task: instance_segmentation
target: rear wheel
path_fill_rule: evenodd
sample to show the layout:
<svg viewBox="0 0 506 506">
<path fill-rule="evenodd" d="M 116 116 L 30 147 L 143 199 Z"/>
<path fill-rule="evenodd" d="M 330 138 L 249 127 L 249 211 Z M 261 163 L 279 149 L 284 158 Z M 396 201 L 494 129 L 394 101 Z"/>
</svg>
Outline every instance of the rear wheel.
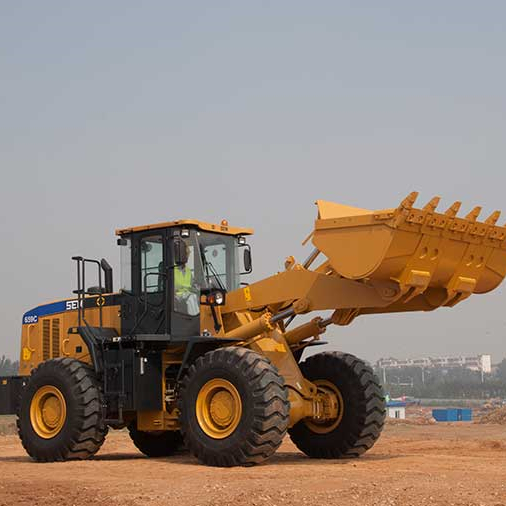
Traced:
<svg viewBox="0 0 506 506">
<path fill-rule="evenodd" d="M 170 456 L 183 447 L 183 439 L 181 433 L 178 431 L 163 431 L 155 432 L 141 431 L 137 429 L 136 423 L 135 421 L 130 424 L 128 428 L 130 436 L 135 446 L 145 455 L 152 458 Z"/>
<path fill-rule="evenodd" d="M 276 369 L 266 357 L 245 348 L 227 347 L 208 352 L 197 360 L 191 367 L 183 382 L 180 394 L 181 428 L 186 444 L 192 453 L 202 462 L 208 465 L 226 467 L 261 463 L 275 453 L 286 433 L 289 416 L 289 403 L 284 381 Z"/>
<path fill-rule="evenodd" d="M 32 372 L 29 380 L 21 395 L 17 424 L 19 436 L 26 451 L 36 461 L 58 461 L 89 458 L 97 452 L 103 443 L 108 429 L 102 419 L 102 396 L 94 370 L 89 366 L 71 358 L 61 358 L 43 362 Z"/>
<path fill-rule="evenodd" d="M 322 423 L 310 420 L 302 420 L 289 430 L 290 437 L 297 447 L 308 456 L 315 458 L 341 458 L 358 457 L 372 447 L 378 439 L 383 428 L 385 417 L 385 405 L 383 391 L 378 379 L 373 372 L 370 366 L 353 355 L 334 352 L 327 352 L 311 356 L 300 365 L 303 375 L 315 384 L 320 391 L 333 393 L 337 400 L 337 419 Z"/>
</svg>

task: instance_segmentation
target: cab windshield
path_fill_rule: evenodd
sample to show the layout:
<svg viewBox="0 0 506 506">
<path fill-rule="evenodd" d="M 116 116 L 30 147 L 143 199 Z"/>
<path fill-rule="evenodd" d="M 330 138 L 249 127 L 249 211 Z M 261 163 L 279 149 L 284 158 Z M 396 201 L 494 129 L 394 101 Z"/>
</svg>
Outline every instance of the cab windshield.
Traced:
<svg viewBox="0 0 506 506">
<path fill-rule="evenodd" d="M 191 316 L 197 316 L 201 310 L 199 300 L 202 289 L 210 290 L 217 289 L 232 291 L 240 287 L 239 247 L 238 238 L 234 236 L 230 236 L 196 230 L 187 230 L 185 234 L 180 235 L 186 246 L 187 260 L 185 264 L 174 267 L 174 312 Z"/>
</svg>

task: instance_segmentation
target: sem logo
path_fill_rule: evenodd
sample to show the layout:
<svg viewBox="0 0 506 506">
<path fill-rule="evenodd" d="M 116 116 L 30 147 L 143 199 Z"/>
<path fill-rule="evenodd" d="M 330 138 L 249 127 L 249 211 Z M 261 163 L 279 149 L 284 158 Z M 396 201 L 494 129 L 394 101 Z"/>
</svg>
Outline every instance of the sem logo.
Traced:
<svg viewBox="0 0 506 506">
<path fill-rule="evenodd" d="M 79 304 L 78 300 L 74 300 L 70 301 L 66 301 L 66 311 L 78 310 Z"/>
</svg>

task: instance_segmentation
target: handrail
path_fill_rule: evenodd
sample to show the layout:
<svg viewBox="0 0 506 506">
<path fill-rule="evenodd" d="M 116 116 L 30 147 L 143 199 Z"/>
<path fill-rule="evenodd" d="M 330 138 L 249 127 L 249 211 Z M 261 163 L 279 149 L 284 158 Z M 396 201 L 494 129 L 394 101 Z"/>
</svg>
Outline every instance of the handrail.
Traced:
<svg viewBox="0 0 506 506">
<path fill-rule="evenodd" d="M 89 328 L 90 326 L 86 319 L 85 312 L 85 295 L 92 295 L 95 293 L 87 291 L 85 287 L 86 285 L 86 263 L 96 264 L 98 268 L 99 296 L 102 296 L 103 291 L 102 282 L 102 266 L 100 261 L 93 259 L 88 259 L 81 256 L 75 256 L 71 259 L 77 262 L 77 290 L 72 291 L 78 296 L 78 324 L 80 327 L 82 321 Z M 103 317 L 102 304 L 97 304 L 99 308 L 99 327 L 103 328 Z"/>
</svg>

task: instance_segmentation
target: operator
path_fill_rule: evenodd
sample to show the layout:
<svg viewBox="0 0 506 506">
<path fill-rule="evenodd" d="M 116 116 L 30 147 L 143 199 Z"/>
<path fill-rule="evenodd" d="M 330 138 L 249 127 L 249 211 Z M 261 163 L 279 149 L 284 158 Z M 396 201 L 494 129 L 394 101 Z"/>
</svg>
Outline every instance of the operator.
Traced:
<svg viewBox="0 0 506 506">
<path fill-rule="evenodd" d="M 192 271 L 188 265 L 188 261 L 190 257 L 190 248 L 188 244 L 186 244 L 186 261 L 184 265 L 176 266 L 174 270 L 174 282 L 176 302 L 176 308 L 179 308 L 180 312 L 193 316 L 198 315 L 200 311 L 199 303 Z"/>
</svg>

